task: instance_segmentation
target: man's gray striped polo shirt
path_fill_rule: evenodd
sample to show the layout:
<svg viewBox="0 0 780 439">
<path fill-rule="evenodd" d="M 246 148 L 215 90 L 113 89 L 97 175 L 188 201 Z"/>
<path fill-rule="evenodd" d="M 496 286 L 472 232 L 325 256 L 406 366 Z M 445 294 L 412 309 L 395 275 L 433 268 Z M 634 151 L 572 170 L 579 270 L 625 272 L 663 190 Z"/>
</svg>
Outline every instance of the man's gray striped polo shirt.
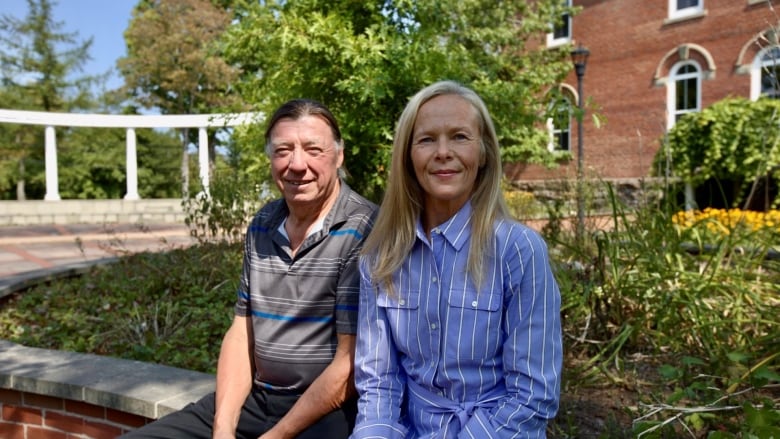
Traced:
<svg viewBox="0 0 780 439">
<path fill-rule="evenodd" d="M 269 203 L 258 212 L 249 226 L 245 243 L 243 272 L 235 310 L 236 315 L 251 317 L 254 334 L 254 378 L 257 386 L 300 393 L 315 379 L 332 360 L 337 346 L 337 333 L 355 334 L 356 329 L 359 288 L 358 255 L 360 248 L 372 225 L 376 206 L 353 191 L 342 181 L 339 196 L 324 220 L 322 229 L 306 238 L 295 256 L 291 257 L 289 241 L 278 229 L 289 213 L 283 198 Z"/>
</svg>

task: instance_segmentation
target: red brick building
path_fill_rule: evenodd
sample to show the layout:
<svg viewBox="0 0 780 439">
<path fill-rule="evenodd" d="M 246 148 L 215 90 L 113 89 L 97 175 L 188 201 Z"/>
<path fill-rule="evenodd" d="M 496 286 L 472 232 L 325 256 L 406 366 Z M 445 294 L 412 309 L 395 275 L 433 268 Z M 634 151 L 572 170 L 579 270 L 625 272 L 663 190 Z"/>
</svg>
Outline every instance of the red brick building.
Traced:
<svg viewBox="0 0 780 439">
<path fill-rule="evenodd" d="M 636 179 L 649 176 L 654 158 L 666 130 L 674 124 L 675 117 L 687 112 L 698 111 L 729 96 L 757 97 L 761 94 L 776 94 L 777 76 L 780 71 L 780 50 L 777 33 L 780 21 L 779 0 L 567 0 L 582 10 L 546 38 L 548 47 L 569 43 L 585 46 L 590 52 L 583 80 L 583 93 L 588 113 L 583 120 L 584 176 L 609 180 Z M 572 120 L 567 134 L 564 126 L 562 133 L 567 142 L 551 142 L 551 148 L 568 145 L 573 157 L 558 168 L 550 170 L 535 166 L 520 164 L 507 165 L 506 174 L 511 180 L 520 181 L 570 178 L 577 174 L 577 121 Z M 577 78 L 573 71 L 563 87 L 577 104 Z M 601 127 L 596 127 L 590 114 L 593 110 L 605 118 Z"/>
</svg>

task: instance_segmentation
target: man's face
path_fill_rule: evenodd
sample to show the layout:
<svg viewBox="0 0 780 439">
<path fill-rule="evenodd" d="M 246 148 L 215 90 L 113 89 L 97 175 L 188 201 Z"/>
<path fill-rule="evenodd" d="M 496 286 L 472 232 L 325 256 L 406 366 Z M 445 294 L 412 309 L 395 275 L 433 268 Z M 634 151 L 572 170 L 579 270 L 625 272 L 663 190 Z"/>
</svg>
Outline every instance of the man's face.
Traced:
<svg viewBox="0 0 780 439">
<path fill-rule="evenodd" d="M 270 132 L 271 152 L 271 165 L 272 177 L 285 198 L 290 209 L 313 207 L 326 204 L 329 199 L 335 197 L 338 180 L 338 169 L 343 163 L 343 150 L 337 149 L 331 128 L 323 118 L 316 116 L 305 116 L 296 120 L 285 118 L 279 120 Z"/>
</svg>

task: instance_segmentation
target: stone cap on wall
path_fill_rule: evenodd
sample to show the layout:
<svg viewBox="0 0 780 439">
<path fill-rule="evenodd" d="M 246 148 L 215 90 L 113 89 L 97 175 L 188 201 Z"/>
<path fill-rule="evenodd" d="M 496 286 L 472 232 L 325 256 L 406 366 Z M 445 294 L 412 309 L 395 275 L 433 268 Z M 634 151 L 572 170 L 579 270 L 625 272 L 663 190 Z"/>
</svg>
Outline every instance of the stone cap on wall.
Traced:
<svg viewBox="0 0 780 439">
<path fill-rule="evenodd" d="M 10 201 L 6 200 L 0 201 L 0 226 L 56 224 L 155 223 L 169 223 L 184 224 L 186 216 L 181 199 L 145 199 L 135 200 L 115 199 L 85 200 L 72 199 L 52 201 L 42 200 Z"/>
<path fill-rule="evenodd" d="M 0 339 L 0 388 L 27 392 L 85 402 L 128 413 L 155 419 L 177 410 L 215 390 L 215 375 L 155 364 L 96 355 L 27 347 Z"/>
</svg>

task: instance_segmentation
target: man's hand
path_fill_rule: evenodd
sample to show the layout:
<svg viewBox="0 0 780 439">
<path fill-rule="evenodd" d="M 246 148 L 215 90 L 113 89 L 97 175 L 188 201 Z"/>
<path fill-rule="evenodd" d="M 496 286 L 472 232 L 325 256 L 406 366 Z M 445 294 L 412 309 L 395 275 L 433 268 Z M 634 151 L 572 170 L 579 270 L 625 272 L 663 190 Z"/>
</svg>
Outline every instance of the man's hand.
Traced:
<svg viewBox="0 0 780 439">
<path fill-rule="evenodd" d="M 217 431 L 215 430 L 212 435 L 212 439 L 235 439 L 235 435 L 233 432 L 221 431 Z"/>
<path fill-rule="evenodd" d="M 286 435 L 280 432 L 278 428 L 275 427 L 258 437 L 258 439 L 291 439 L 295 437 L 295 434 Z"/>
</svg>

